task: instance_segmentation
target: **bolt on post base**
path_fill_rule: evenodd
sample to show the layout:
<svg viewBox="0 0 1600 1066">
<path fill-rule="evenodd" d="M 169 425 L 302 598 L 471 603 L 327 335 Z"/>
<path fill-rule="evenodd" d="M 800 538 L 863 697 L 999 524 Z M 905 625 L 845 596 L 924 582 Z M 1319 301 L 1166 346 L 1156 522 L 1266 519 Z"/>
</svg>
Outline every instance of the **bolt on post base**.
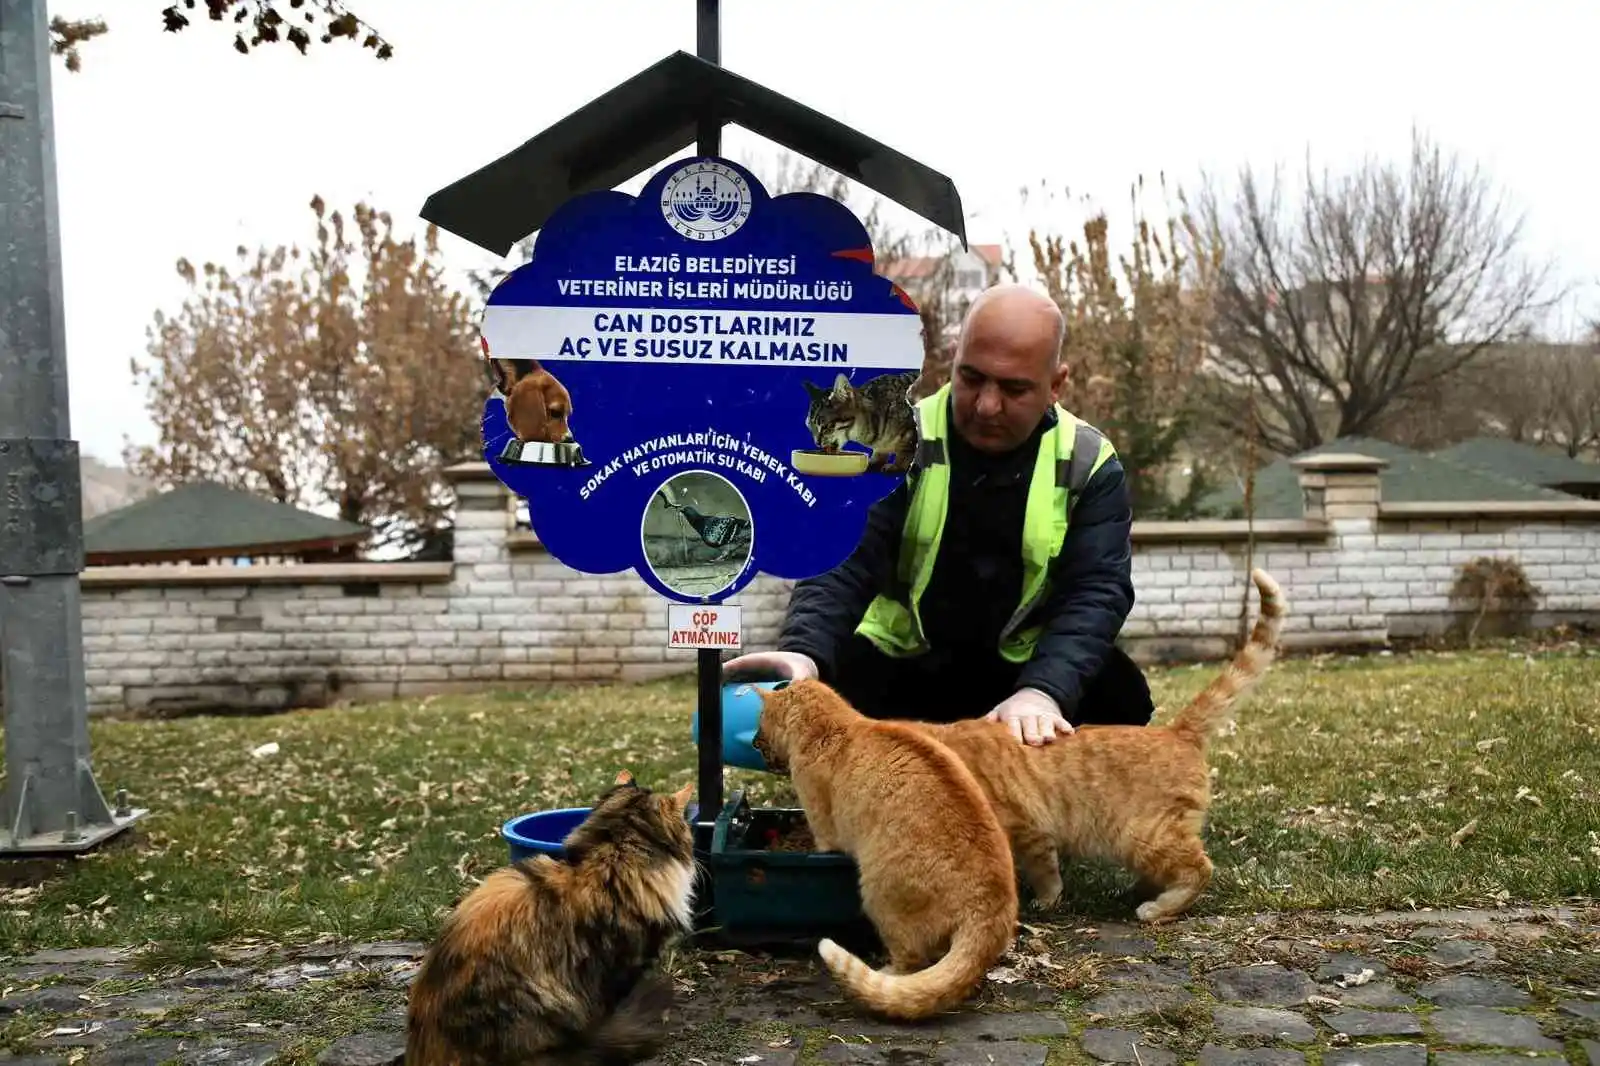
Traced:
<svg viewBox="0 0 1600 1066">
<path fill-rule="evenodd" d="M 87 852 L 120 834 L 150 813 L 149 809 L 129 807 L 126 790 L 117 790 L 115 808 L 106 805 L 90 770 L 81 765 L 79 785 L 93 816 L 86 822 L 75 809 L 66 811 L 65 826 L 59 830 L 30 833 L 27 828 L 30 799 L 33 793 L 31 777 L 24 781 L 15 825 L 0 828 L 0 859 L 30 859 Z"/>
<path fill-rule="evenodd" d="M 0 861 L 13 858 L 37 858 L 60 854 L 75 854 L 90 851 L 119 834 L 151 812 L 145 808 L 132 808 L 126 817 L 114 815 L 109 822 L 92 823 L 78 828 L 69 828 L 53 833 L 42 833 L 17 840 L 9 830 L 0 830 Z"/>
</svg>

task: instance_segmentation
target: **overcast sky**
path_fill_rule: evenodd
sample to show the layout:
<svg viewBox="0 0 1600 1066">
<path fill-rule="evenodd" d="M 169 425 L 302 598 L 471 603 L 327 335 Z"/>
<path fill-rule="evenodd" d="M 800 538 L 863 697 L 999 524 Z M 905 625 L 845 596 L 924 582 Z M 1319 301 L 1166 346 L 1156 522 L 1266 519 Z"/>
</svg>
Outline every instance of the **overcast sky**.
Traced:
<svg viewBox="0 0 1600 1066">
<path fill-rule="evenodd" d="M 1348 167 L 1367 154 L 1403 159 L 1413 122 L 1488 170 L 1525 214 L 1530 252 L 1551 257 L 1591 309 L 1600 283 L 1600 148 L 1580 126 L 1592 103 L 1600 4 L 1538 0 L 1295 0 L 1117 0 L 886 3 L 877 0 L 723 0 L 723 64 L 843 121 L 953 177 L 964 200 L 971 241 L 1026 242 L 1018 187 L 1045 182 L 1104 202 L 1119 224 L 1129 183 L 1140 173 L 1191 182 L 1202 169 L 1231 175 L 1241 164 Z M 88 454 L 119 461 L 125 438 L 146 443 L 153 434 L 128 368 L 158 307 L 175 313 L 185 296 L 173 263 L 232 257 L 234 246 L 309 240 L 314 193 L 343 208 L 364 197 L 411 228 L 428 193 L 494 158 L 675 49 L 694 51 L 694 0 L 350 0 L 396 47 L 387 63 L 345 42 L 313 48 L 307 58 L 280 44 L 243 57 L 231 49 L 232 25 L 208 22 L 201 3 L 183 34 L 162 34 L 158 0 L 53 0 L 50 14 L 106 17 L 112 32 L 86 45 L 81 73 L 53 66 L 73 433 Z M 488 254 L 447 234 L 444 252 L 462 270 L 494 263 Z M 773 150 L 750 134 L 730 131 L 723 152 L 738 159 Z"/>
</svg>

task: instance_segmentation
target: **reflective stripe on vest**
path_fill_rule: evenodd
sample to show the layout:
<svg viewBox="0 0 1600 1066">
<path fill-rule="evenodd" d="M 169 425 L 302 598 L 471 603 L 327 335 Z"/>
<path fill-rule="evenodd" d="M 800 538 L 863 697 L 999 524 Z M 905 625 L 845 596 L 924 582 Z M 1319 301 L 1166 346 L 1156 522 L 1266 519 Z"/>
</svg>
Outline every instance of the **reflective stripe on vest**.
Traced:
<svg viewBox="0 0 1600 1066">
<path fill-rule="evenodd" d="M 856 630 L 885 654 L 899 658 L 928 650 L 920 614 L 920 599 L 934 571 L 948 506 L 949 472 L 947 448 L 949 383 L 912 407 L 919 439 L 913 466 L 908 473 L 911 495 L 902 532 L 898 565 L 888 588 L 873 599 Z M 999 653 L 1011 662 L 1024 663 L 1033 653 L 1041 627 L 1018 628 L 1049 592 L 1048 568 L 1060 551 L 1068 528 L 1070 508 L 1093 474 L 1116 452 L 1102 433 L 1057 405 L 1057 422 L 1043 434 L 1029 485 L 1022 540 L 1023 585 L 1018 604 L 1001 633 Z"/>
</svg>

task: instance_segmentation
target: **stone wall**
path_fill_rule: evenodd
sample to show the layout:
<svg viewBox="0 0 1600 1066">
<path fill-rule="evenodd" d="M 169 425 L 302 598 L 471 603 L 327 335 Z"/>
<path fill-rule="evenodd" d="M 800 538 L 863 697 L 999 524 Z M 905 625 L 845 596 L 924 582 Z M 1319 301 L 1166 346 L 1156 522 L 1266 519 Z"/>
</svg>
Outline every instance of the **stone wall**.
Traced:
<svg viewBox="0 0 1600 1066">
<path fill-rule="evenodd" d="M 1471 623 L 1480 603 L 1452 595 L 1462 566 L 1483 557 L 1515 561 L 1540 595 L 1524 610 L 1492 611 L 1480 631 L 1547 628 L 1557 624 L 1600 627 L 1600 504 L 1592 501 L 1440 503 L 1383 503 L 1378 492 L 1383 461 L 1366 456 L 1325 454 L 1296 462 L 1304 494 L 1304 521 L 1136 523 L 1134 569 L 1137 604 L 1122 634 L 1130 649 L 1148 660 L 1224 656 L 1236 638 L 1249 564 L 1267 570 L 1279 582 L 1290 606 L 1283 644 L 1291 648 L 1383 647 L 1395 639 L 1437 636 Z M 1255 596 L 1251 590 L 1249 610 L 1254 618 Z"/>
<path fill-rule="evenodd" d="M 106 567 L 83 572 L 86 673 L 92 709 L 272 708 L 565 680 L 632 680 L 692 669 L 693 652 L 666 650 L 666 604 L 632 575 L 579 575 L 546 555 L 531 534 L 515 527 L 513 500 L 482 464 L 453 470 L 459 500 L 454 563 L 342 564 L 238 568 Z M 1319 456 L 1300 464 L 1308 517 L 1300 521 L 1135 523 L 1136 606 L 1123 635 L 1131 651 L 1143 659 L 1184 659 L 1225 655 L 1237 629 L 1249 559 L 1278 578 L 1291 604 L 1284 642 L 1290 647 L 1377 647 L 1395 638 L 1442 632 L 1475 608 L 1450 599 L 1460 565 L 1483 555 L 1515 558 L 1541 594 L 1527 622 L 1600 624 L 1600 504 L 1383 504 L 1378 497 L 1379 461 L 1357 456 Z M 732 601 L 744 605 L 746 648 L 770 645 L 781 620 L 791 583 L 763 576 Z"/>
</svg>

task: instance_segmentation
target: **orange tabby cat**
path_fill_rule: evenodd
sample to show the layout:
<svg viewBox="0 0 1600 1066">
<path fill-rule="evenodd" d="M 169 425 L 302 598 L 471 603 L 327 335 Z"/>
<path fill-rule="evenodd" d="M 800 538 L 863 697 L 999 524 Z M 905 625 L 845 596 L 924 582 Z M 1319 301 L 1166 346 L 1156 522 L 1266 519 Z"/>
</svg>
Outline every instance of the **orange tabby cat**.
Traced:
<svg viewBox="0 0 1600 1066">
<path fill-rule="evenodd" d="M 1137 906 L 1137 917 L 1152 924 L 1167 921 L 1187 910 L 1209 884 L 1213 868 L 1200 837 L 1210 800 L 1206 746 L 1210 733 L 1273 662 L 1285 607 L 1279 584 L 1262 569 L 1251 573 L 1261 599 L 1260 615 L 1246 644 L 1214 680 L 1165 726 L 1086 726 L 1043 747 L 1020 744 L 1004 724 L 977 719 L 945 724 L 906 723 L 951 748 L 976 775 L 1008 834 L 1017 862 L 1040 908 L 1055 905 L 1062 891 L 1059 854 L 1112 860 L 1140 874 L 1143 889 L 1158 894 Z"/>
<path fill-rule="evenodd" d="M 890 955 L 890 968 L 880 973 L 828 938 L 819 943 L 819 954 L 840 985 L 869 1009 L 892 1019 L 921 1019 L 965 1001 L 1013 941 L 1018 911 L 1017 881 L 1008 841 L 976 780 L 950 751 L 902 723 L 869 720 L 820 680 L 804 680 L 760 693 L 763 705 L 753 743 L 774 773 L 789 774 L 819 851 L 844 851 L 856 860 L 862 906 Z"/>
</svg>

